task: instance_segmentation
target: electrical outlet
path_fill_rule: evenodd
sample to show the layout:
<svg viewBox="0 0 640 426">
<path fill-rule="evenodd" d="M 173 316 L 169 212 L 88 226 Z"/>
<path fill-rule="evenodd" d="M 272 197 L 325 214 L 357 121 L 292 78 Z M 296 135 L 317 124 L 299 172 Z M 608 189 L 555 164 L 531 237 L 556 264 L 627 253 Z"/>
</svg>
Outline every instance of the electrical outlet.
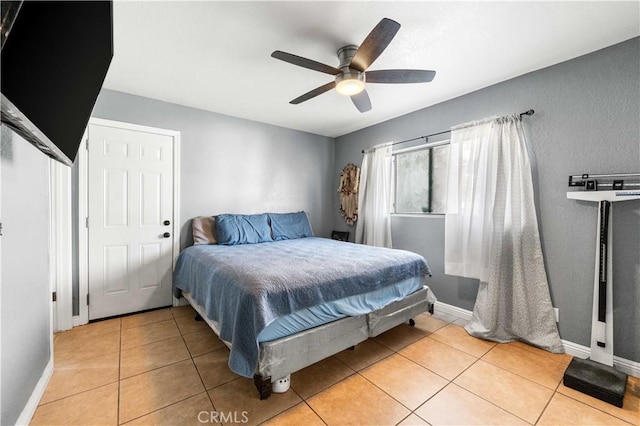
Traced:
<svg viewBox="0 0 640 426">
<path fill-rule="evenodd" d="M 553 308 L 554 313 L 555 317 L 555 320 L 558 324 L 559 322 L 559 309 L 557 308 Z"/>
</svg>

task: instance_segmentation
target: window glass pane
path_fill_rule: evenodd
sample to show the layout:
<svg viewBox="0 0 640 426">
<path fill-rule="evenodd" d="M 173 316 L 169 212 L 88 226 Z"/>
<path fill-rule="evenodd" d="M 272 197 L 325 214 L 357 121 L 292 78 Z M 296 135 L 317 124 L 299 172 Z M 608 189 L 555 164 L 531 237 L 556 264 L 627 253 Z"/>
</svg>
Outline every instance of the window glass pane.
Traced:
<svg viewBox="0 0 640 426">
<path fill-rule="evenodd" d="M 396 155 L 396 198 L 395 213 L 420 213 L 428 211 L 429 185 L 429 149 L 414 151 Z"/>
<path fill-rule="evenodd" d="M 449 153 L 449 144 L 436 147 L 433 148 L 432 153 L 433 158 L 432 167 L 432 213 L 445 213 L 446 191 L 447 176 Z"/>
<path fill-rule="evenodd" d="M 391 198 L 394 202 L 393 213 L 430 213 L 445 214 L 447 175 L 448 171 L 449 143 L 438 146 L 393 154 L 393 176 L 395 181 L 392 187 Z"/>
</svg>

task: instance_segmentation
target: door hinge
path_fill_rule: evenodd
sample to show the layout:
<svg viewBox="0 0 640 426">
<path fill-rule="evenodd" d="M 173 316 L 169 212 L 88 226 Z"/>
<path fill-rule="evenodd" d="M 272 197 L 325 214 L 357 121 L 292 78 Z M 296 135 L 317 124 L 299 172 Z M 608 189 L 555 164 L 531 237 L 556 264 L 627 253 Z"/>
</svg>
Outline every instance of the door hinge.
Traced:
<svg viewBox="0 0 640 426">
<path fill-rule="evenodd" d="M 89 228 L 89 219 L 87 216 L 85 221 L 86 223 L 86 228 Z"/>
<path fill-rule="evenodd" d="M 52 292 L 52 301 L 55 302 L 57 301 L 57 292 Z"/>
<path fill-rule="evenodd" d="M 88 307 L 90 300 L 90 296 L 88 293 L 86 297 L 86 303 Z"/>
<path fill-rule="evenodd" d="M 0 221 L 0 236 L 2 236 L 2 224 Z"/>
<path fill-rule="evenodd" d="M 86 140 L 85 147 L 88 152 L 89 146 L 89 139 L 87 138 Z"/>
</svg>

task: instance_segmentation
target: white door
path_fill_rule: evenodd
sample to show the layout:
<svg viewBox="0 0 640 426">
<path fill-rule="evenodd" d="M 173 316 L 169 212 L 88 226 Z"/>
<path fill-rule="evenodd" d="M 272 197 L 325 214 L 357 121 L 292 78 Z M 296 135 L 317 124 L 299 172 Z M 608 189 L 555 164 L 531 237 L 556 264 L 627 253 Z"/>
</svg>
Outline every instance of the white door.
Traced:
<svg viewBox="0 0 640 426">
<path fill-rule="evenodd" d="M 172 254 L 174 221 L 173 214 L 173 137 L 166 135 L 94 124 L 90 124 L 88 131 L 88 160 L 89 320 L 164 306 L 172 305 Z"/>
</svg>

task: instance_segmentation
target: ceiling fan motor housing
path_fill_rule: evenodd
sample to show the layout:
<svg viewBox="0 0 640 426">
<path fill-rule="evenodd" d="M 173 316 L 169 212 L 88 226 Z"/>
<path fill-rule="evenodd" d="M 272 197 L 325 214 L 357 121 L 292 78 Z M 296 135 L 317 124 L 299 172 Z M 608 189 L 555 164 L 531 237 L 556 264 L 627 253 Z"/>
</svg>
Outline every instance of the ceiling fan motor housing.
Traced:
<svg viewBox="0 0 640 426">
<path fill-rule="evenodd" d="M 357 53 L 358 46 L 353 45 L 349 45 L 341 48 L 336 52 L 340 61 L 339 69 L 343 72 L 335 77 L 336 89 L 339 93 L 349 96 L 359 93 L 364 89 L 365 73 L 349 67 L 353 57 Z"/>
<path fill-rule="evenodd" d="M 337 75 L 335 79 L 336 83 L 340 84 L 339 83 L 344 80 L 358 80 L 364 82 L 365 80 L 365 74 L 360 72 L 356 70 L 348 69 L 348 70 L 343 72 L 343 74 Z"/>
<path fill-rule="evenodd" d="M 340 62 L 339 68 L 341 69 L 348 68 L 351 63 L 353 57 L 356 53 L 359 47 L 355 45 L 348 45 L 340 48 L 337 52 L 338 57 Z"/>
</svg>

